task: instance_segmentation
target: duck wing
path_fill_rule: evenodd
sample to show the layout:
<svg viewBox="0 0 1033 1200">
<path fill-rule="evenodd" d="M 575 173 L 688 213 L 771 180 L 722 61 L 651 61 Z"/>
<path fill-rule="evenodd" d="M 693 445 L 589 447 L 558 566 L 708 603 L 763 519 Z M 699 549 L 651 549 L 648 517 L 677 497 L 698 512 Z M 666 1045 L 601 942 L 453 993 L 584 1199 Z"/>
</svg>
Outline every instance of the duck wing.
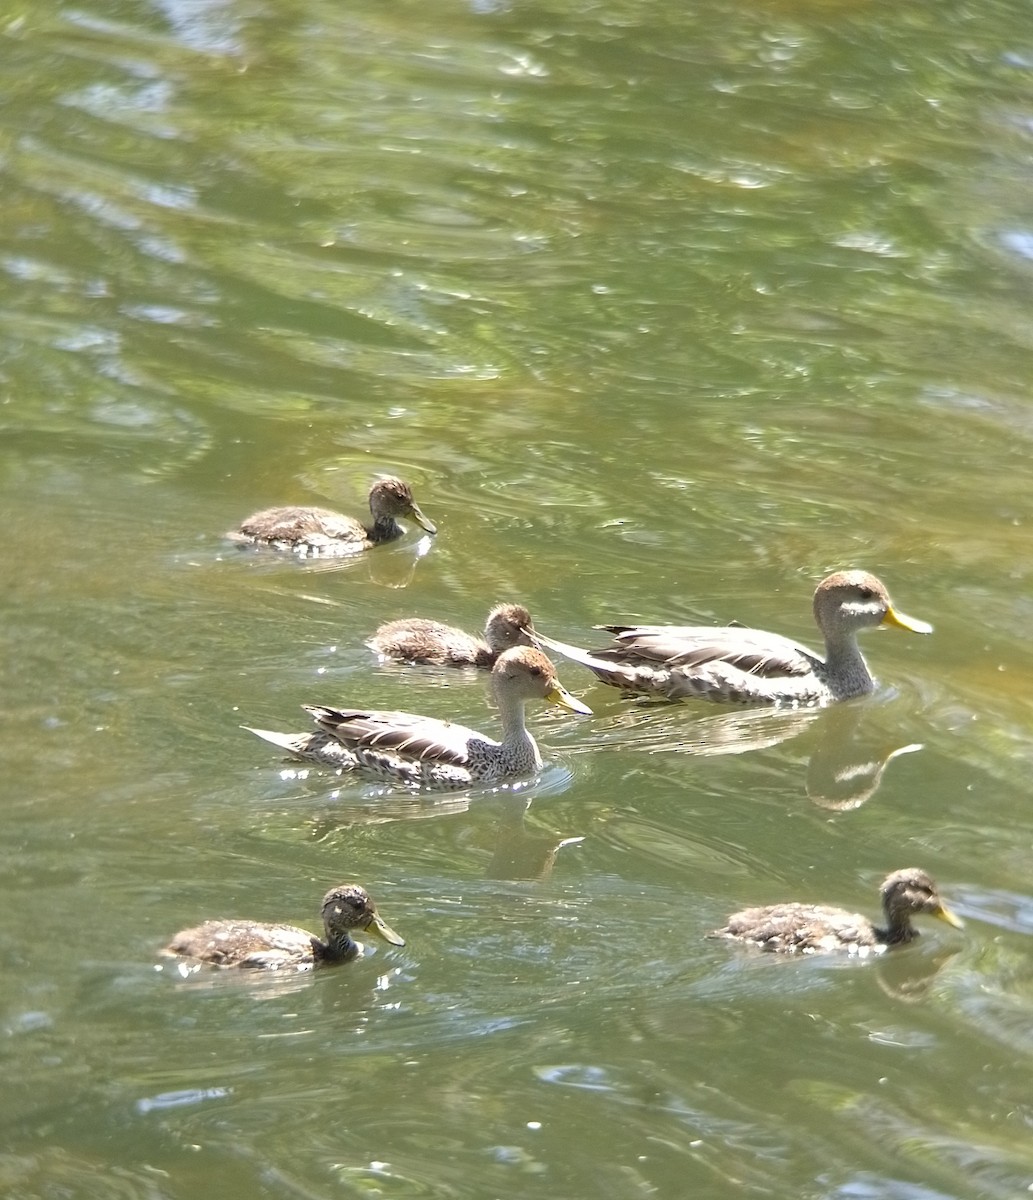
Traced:
<svg viewBox="0 0 1033 1200">
<path fill-rule="evenodd" d="M 254 945 L 236 964 L 242 968 L 273 969 L 286 966 L 298 969 L 309 969 L 320 959 L 324 944 L 312 935 L 305 935 L 304 941 L 299 939 L 296 943 L 291 939 L 285 944 L 280 944 L 277 939 L 271 939 L 269 945 Z"/>
<path fill-rule="evenodd" d="M 753 943 L 764 949 L 780 952 L 802 952 L 806 953 L 848 950 L 856 952 L 879 943 L 871 922 L 862 915 L 838 908 L 796 903 L 787 903 L 763 908 L 748 909 L 732 915 L 724 928 L 715 931 L 713 936 L 721 936 Z"/>
<path fill-rule="evenodd" d="M 216 920 L 179 932 L 164 950 L 166 954 L 184 956 L 222 966 L 265 968 L 312 961 L 320 943 L 305 930 L 290 925 L 273 925 L 243 920 Z"/>
<path fill-rule="evenodd" d="M 778 635 L 737 626 L 712 627 L 698 626 L 598 626 L 614 634 L 615 644 L 592 652 L 594 658 L 604 661 L 656 665 L 692 669 L 723 661 L 753 676 L 775 678 L 809 675 L 822 660 L 806 647 Z"/>
<path fill-rule="evenodd" d="M 382 624 L 365 643 L 381 656 L 419 664 L 444 665 L 490 665 L 494 657 L 486 643 L 462 630 L 434 620 L 419 618 L 406 618 Z"/>
<path fill-rule="evenodd" d="M 463 767 L 469 765 L 471 741 L 483 744 L 491 741 L 476 731 L 455 723 L 401 711 L 367 710 L 345 710 L 322 706 L 303 705 L 304 709 L 324 732 L 329 734 L 349 749 L 386 751 L 402 759 L 413 761 L 428 761 Z"/>
<path fill-rule="evenodd" d="M 271 542 L 297 543 L 302 542 L 319 545 L 342 541 L 364 540 L 368 535 L 364 526 L 356 519 L 327 509 L 316 507 L 295 506 L 263 510 L 244 521 L 239 529 L 241 534 Z"/>
</svg>

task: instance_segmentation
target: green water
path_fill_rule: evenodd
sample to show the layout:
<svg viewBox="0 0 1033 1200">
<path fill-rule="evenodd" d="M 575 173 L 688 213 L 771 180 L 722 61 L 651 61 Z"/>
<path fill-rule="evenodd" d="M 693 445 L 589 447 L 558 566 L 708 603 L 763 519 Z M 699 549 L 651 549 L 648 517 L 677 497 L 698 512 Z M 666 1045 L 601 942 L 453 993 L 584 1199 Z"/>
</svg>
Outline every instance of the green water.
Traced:
<svg viewBox="0 0 1033 1200">
<path fill-rule="evenodd" d="M 542 1197 L 1014 1198 L 1033 1186 L 1030 754 L 1030 524 L 1033 45 L 1025 6 L 951 3 L 561 4 L 86 0 L 0 14 L 3 323 L 0 329 L 0 504 L 6 563 L 1 599 L 0 1192 L 11 1197 Z M 496 600 L 525 602 L 543 632 L 582 643 L 600 621 L 744 621 L 813 643 L 809 596 L 823 573 L 845 565 L 873 569 L 934 637 L 879 631 L 864 642 L 882 686 L 873 698 L 812 716 L 631 704 L 568 662 L 559 674 L 596 714 L 531 713 L 548 768 L 523 789 L 421 798 L 285 762 L 238 726 L 303 730 L 305 701 L 409 708 L 494 730 L 483 679 L 378 665 L 361 642 L 383 619 L 420 613 L 477 629 Z M 881 962 L 778 961 L 701 938 L 735 907 L 797 897 L 872 911 L 885 873 L 923 865 L 966 921 Z M 315 926 L 325 888 L 348 878 L 366 884 L 406 944 L 311 977 L 180 976 L 156 953 L 174 931 L 209 916 L 242 916 Z M 406 477 L 439 533 L 328 566 L 237 552 L 221 535 L 256 507 L 303 501 L 361 513 L 371 478 L 384 470 Z"/>
</svg>

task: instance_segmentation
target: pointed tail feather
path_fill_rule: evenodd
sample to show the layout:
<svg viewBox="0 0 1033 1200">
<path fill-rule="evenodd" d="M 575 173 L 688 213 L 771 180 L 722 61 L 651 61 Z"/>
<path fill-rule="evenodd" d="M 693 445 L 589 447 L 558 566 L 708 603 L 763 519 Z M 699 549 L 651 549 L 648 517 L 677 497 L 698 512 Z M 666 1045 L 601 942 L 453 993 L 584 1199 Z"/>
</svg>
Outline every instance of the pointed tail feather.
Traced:
<svg viewBox="0 0 1033 1200">
<path fill-rule="evenodd" d="M 241 728 L 278 747 L 296 755 L 301 754 L 309 745 L 312 735 L 307 733 L 283 733 L 255 728 L 241 725 Z"/>
<path fill-rule="evenodd" d="M 562 654 L 566 657 L 587 667 L 594 670 L 599 669 L 608 670 L 608 664 L 599 660 L 588 651 L 549 637 L 537 631 L 528 630 L 528 635 L 540 648 L 553 650 Z"/>
</svg>

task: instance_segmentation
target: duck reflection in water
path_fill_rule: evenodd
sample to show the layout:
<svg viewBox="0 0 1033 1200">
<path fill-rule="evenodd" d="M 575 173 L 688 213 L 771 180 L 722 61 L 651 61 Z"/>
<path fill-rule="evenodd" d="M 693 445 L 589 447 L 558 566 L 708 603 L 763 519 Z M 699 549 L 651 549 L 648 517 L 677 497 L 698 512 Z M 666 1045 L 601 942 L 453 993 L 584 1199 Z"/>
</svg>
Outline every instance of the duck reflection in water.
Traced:
<svg viewBox="0 0 1033 1200">
<path fill-rule="evenodd" d="M 877 793 L 888 765 L 897 758 L 923 749 L 921 743 L 903 743 L 880 732 L 860 733 L 866 720 L 876 720 L 885 707 L 863 698 L 822 709 L 739 708 L 701 715 L 683 706 L 659 705 L 648 702 L 616 708 L 608 715 L 601 712 L 591 739 L 575 749 L 585 753 L 602 744 L 657 754 L 672 753 L 705 757 L 740 754 L 768 749 L 799 739 L 797 759 L 807 758 L 804 789 L 812 803 L 835 812 L 858 808 Z"/>
<path fill-rule="evenodd" d="M 533 783 L 497 789 L 473 802 L 467 797 L 447 794 L 423 793 L 404 795 L 388 793 L 372 798 L 326 806 L 310 823 L 310 835 L 315 842 L 348 845 L 356 826 L 431 819 L 468 814 L 463 844 L 485 861 L 485 879 L 546 881 L 551 875 L 559 851 L 584 842 L 584 835 L 559 832 L 548 828 L 548 821 L 526 821 L 535 799 L 565 791 L 572 777 L 568 771 L 553 767 Z"/>
<path fill-rule="evenodd" d="M 873 708 L 864 701 L 853 701 L 824 711 L 814 731 L 815 746 L 808 762 L 805 784 L 807 795 L 814 804 L 831 811 L 849 811 L 860 807 L 878 792 L 885 771 L 893 760 L 923 750 L 923 743 L 911 742 L 902 744 L 883 735 L 877 739 L 857 737 L 866 714 L 871 715 Z"/>
</svg>

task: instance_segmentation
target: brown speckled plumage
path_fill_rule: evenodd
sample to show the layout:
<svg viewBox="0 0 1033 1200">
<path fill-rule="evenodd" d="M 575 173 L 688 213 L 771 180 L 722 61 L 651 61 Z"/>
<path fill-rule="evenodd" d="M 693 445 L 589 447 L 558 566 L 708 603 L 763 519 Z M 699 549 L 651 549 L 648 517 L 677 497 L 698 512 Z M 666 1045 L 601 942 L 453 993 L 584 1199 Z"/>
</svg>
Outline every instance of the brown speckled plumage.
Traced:
<svg viewBox="0 0 1033 1200">
<path fill-rule="evenodd" d="M 425 618 L 405 618 L 381 624 L 366 644 L 383 657 L 418 664 L 491 667 L 503 651 L 518 645 L 532 645 L 527 634 L 533 628 L 529 611 L 522 606 L 513 604 L 500 604 L 491 610 L 486 621 L 484 638 L 475 637 L 456 627 Z"/>
<path fill-rule="evenodd" d="M 911 916 L 923 913 L 937 917 L 958 928 L 963 924 L 943 903 L 932 880 L 920 869 L 910 868 L 893 872 L 882 884 L 881 895 L 886 924 L 879 928 L 862 915 L 838 908 L 798 903 L 786 903 L 743 910 L 732 915 L 725 926 L 708 935 L 742 941 L 768 951 L 784 953 L 817 953 L 841 951 L 863 956 L 882 952 L 889 947 L 907 943 L 919 935 L 911 922 Z"/>
<path fill-rule="evenodd" d="M 386 477 L 373 482 L 368 495 L 373 522 L 367 527 L 356 519 L 324 508 L 299 506 L 277 507 L 256 512 L 243 521 L 239 529 L 228 534 L 229 539 L 241 545 L 260 546 L 292 551 L 303 557 L 339 557 L 355 554 L 396 538 L 404 532 L 396 517 L 412 517 L 427 533 L 436 534 L 436 528 L 422 513 L 408 484 L 394 477 Z"/>
<path fill-rule="evenodd" d="M 213 920 L 178 933 L 164 949 L 163 954 L 189 958 L 219 966 L 275 969 L 284 967 L 300 970 L 347 961 L 359 954 L 360 948 L 350 935 L 356 931 L 374 933 L 394 945 L 404 945 L 404 940 L 384 922 L 367 892 L 357 884 L 337 885 L 325 894 L 321 906 L 325 932 L 325 941 L 296 926 L 263 923 L 246 920 Z"/>
</svg>

